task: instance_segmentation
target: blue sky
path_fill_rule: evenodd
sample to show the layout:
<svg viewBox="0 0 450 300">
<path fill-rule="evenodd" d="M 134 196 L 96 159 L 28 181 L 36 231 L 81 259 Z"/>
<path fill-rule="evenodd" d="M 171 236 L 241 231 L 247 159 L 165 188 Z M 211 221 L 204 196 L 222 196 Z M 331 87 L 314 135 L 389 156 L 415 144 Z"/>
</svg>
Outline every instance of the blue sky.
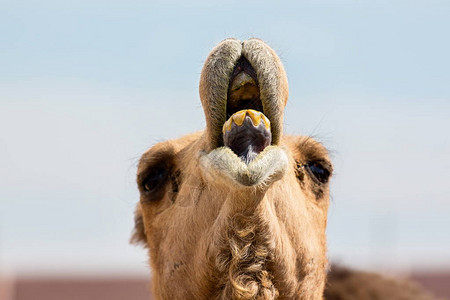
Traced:
<svg viewBox="0 0 450 300">
<path fill-rule="evenodd" d="M 449 173 L 450 169 L 450 66 L 450 41 L 448 37 L 450 5 L 447 1 L 305 1 L 272 3 L 261 1 L 196 2 L 158 1 L 3 1 L 0 16 L 0 230 L 0 268 L 15 272 L 145 272 L 145 251 L 128 246 L 127 240 L 132 227 L 132 213 L 138 196 L 134 182 L 136 162 L 142 152 L 156 142 L 203 129 L 203 113 L 198 96 L 198 80 L 203 61 L 213 46 L 226 37 L 261 37 L 278 52 L 287 70 L 290 86 L 285 128 L 287 133 L 313 135 L 331 149 L 336 171 L 333 181 L 328 234 L 330 257 L 347 264 L 371 268 L 402 269 L 450 267 Z"/>
</svg>

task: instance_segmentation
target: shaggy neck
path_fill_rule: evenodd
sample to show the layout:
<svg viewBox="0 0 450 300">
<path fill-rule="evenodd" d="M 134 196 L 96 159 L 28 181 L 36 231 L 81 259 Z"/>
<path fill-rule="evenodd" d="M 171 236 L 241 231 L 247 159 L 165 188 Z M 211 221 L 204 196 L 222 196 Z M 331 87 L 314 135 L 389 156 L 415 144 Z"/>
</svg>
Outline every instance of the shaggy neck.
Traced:
<svg viewBox="0 0 450 300">
<path fill-rule="evenodd" d="M 210 298 L 219 299 L 259 299 L 263 300 L 284 299 L 319 300 L 322 296 L 324 277 L 324 266 L 316 259 L 310 259 L 317 256 L 308 243 L 304 244 L 293 240 L 286 233 L 288 229 L 285 219 L 279 216 L 289 216 L 288 212 L 276 205 L 273 197 L 255 191 L 251 193 L 230 193 L 224 200 L 213 224 L 211 224 L 209 238 L 204 240 L 203 248 L 206 252 L 198 252 L 203 258 L 206 253 L 209 268 L 205 275 L 210 284 Z M 301 248 L 303 252 L 302 256 L 297 255 Z"/>
<path fill-rule="evenodd" d="M 216 228 L 217 238 L 215 242 L 216 250 L 215 268 L 219 274 L 218 288 L 222 291 L 216 298 L 220 299 L 277 299 L 278 291 L 272 281 L 273 277 L 269 269 L 268 262 L 272 261 L 273 243 L 268 224 L 263 217 L 265 208 L 262 204 L 264 193 L 253 192 L 252 194 L 240 193 L 228 199 L 224 205 L 223 210 L 221 229 Z"/>
</svg>

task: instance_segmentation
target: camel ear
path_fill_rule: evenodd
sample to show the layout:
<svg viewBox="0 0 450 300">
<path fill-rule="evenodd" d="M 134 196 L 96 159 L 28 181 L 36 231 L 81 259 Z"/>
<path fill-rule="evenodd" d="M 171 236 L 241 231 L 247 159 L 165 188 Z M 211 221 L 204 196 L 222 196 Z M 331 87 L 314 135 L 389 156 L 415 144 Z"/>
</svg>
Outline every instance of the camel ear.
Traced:
<svg viewBox="0 0 450 300">
<path fill-rule="evenodd" d="M 136 209 L 135 211 L 135 215 L 134 220 L 135 224 L 130 241 L 130 244 L 147 246 L 147 241 L 144 224 L 143 219 L 143 217 L 140 205 L 138 204 Z"/>
</svg>

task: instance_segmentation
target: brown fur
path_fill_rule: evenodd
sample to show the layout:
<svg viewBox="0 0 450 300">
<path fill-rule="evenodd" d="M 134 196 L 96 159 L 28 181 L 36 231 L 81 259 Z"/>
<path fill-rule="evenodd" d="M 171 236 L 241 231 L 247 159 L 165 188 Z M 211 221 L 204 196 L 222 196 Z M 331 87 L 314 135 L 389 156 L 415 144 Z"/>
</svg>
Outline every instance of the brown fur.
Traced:
<svg viewBox="0 0 450 300">
<path fill-rule="evenodd" d="M 177 139 L 156 144 L 143 155 L 138 166 L 137 181 L 141 195 L 135 216 L 135 230 L 131 241 L 146 245 L 149 250 L 154 294 L 157 299 L 287 299 L 322 300 L 328 266 L 326 254 L 326 238 L 325 234 L 329 196 L 328 181 L 320 182 L 308 166 L 315 162 L 332 174 L 332 167 L 326 149 L 319 143 L 308 137 L 282 135 L 283 112 L 288 98 L 287 78 L 280 60 L 273 50 L 260 40 L 254 39 L 243 42 L 228 38 L 214 48 L 204 65 L 200 81 L 200 95 L 206 118 L 206 130 Z M 242 55 L 248 60 L 257 74 L 263 108 L 272 125 L 272 143 L 249 164 L 244 164 L 228 147 L 222 147 L 221 129 L 226 117 L 227 93 L 231 74 L 236 63 Z M 331 283 L 326 295 L 338 295 Z M 348 299 L 335 296 L 328 299 Z"/>
<path fill-rule="evenodd" d="M 325 252 L 326 211 L 328 206 L 328 187 L 318 188 L 305 172 L 297 168 L 300 162 L 319 157 L 324 160 L 328 160 L 325 149 L 319 144 L 308 138 L 284 136 L 283 141 L 290 156 L 290 169 L 283 180 L 277 181 L 265 195 L 256 189 L 234 192 L 213 183 L 208 184 L 198 171 L 199 160 L 195 158 L 203 145 L 202 139 L 192 140 L 200 134 L 196 134 L 181 139 L 158 144 L 142 156 L 138 172 L 138 181 L 142 195 L 136 214 L 136 228 L 132 239 L 147 244 L 150 251 L 155 295 L 162 299 L 274 299 L 290 299 L 297 295 L 299 299 L 320 299 L 324 282 L 327 263 Z M 172 183 L 168 182 L 156 201 L 142 189 L 142 181 L 146 173 L 159 163 L 170 164 L 171 170 L 181 170 L 182 184 L 172 204 Z M 245 198 L 262 197 L 262 202 L 245 203 Z M 298 182 L 297 172 L 305 173 L 304 182 Z M 307 293 L 309 298 L 300 298 Z"/>
<path fill-rule="evenodd" d="M 328 300 L 371 300 L 375 299 L 404 300 L 431 300 L 435 299 L 428 293 L 415 283 L 405 280 L 383 277 L 377 274 L 351 270 L 340 267 L 335 267 L 329 275 L 328 280 L 329 281 L 325 290 L 325 298 Z"/>
</svg>

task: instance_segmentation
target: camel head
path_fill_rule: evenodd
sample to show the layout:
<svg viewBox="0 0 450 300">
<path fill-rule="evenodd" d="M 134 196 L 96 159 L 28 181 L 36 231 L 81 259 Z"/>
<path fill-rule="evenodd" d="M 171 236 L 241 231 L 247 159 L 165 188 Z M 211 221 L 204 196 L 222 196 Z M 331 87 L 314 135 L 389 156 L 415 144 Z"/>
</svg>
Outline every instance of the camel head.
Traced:
<svg viewBox="0 0 450 300">
<path fill-rule="evenodd" d="M 242 42 L 235 39 L 226 39 L 214 48 L 206 60 L 200 77 L 200 96 L 206 119 L 206 130 L 157 144 L 144 153 L 139 162 L 137 178 L 140 195 L 135 217 L 135 231 L 131 241 L 144 244 L 149 249 L 154 296 L 158 299 L 322 299 L 327 267 L 325 231 L 329 201 L 328 183 L 332 168 L 326 149 L 310 137 L 282 135 L 283 115 L 288 96 L 288 86 L 285 71 L 276 53 L 261 40 L 253 39 Z"/>
</svg>

